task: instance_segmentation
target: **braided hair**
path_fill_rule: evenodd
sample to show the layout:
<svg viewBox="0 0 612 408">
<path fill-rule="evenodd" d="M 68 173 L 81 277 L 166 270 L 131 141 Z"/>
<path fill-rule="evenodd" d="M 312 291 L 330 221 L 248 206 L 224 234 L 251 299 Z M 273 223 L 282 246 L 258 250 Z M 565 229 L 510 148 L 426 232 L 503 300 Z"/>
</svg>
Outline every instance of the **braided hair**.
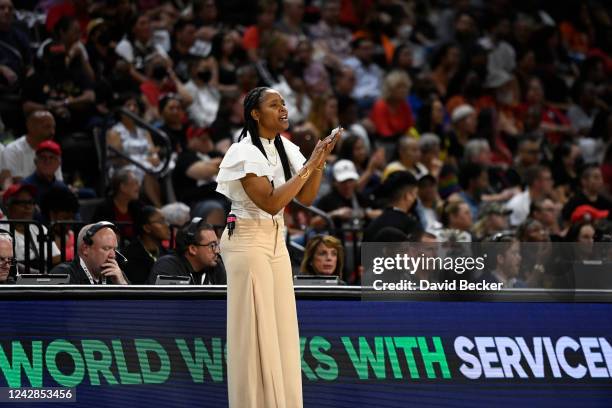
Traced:
<svg viewBox="0 0 612 408">
<path fill-rule="evenodd" d="M 257 121 L 251 116 L 251 111 L 258 108 L 265 93 L 267 91 L 271 90 L 271 88 L 265 87 L 256 87 L 247 94 L 244 101 L 244 118 L 245 124 L 239 138 L 241 141 L 247 134 L 250 134 L 252 144 L 258 148 L 267 160 L 267 155 L 259 136 Z M 291 172 L 287 155 L 280 135 L 278 133 L 274 140 L 274 144 L 279 154 L 282 165 L 286 182 L 291 178 Z"/>
</svg>

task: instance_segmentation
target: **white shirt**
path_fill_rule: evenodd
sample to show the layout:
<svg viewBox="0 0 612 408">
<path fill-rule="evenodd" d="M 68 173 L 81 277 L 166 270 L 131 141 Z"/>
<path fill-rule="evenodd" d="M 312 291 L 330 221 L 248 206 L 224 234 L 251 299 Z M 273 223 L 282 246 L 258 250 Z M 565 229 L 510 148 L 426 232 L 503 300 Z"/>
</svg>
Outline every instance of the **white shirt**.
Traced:
<svg viewBox="0 0 612 408">
<path fill-rule="evenodd" d="M 38 236 L 39 228 L 31 224 L 29 226 L 30 235 L 31 239 L 29 243 L 30 261 L 36 260 L 40 259 Z M 19 261 L 25 261 L 25 238 L 23 234 L 15 230 L 14 236 L 15 246 L 15 258 Z M 60 251 L 55 242 L 52 242 L 51 249 L 51 255 L 52 257 L 60 255 Z M 43 247 L 43 253 L 44 259 L 47 259 L 47 243 Z M 47 231 L 46 227 L 42 226 L 43 234 L 47 235 Z M 37 265 L 30 265 L 36 269 Z"/>
<path fill-rule="evenodd" d="M 35 149 L 32 148 L 27 141 L 25 136 L 23 136 L 8 144 L 2 152 L 2 170 L 9 170 L 12 177 L 19 177 L 24 178 L 30 176 L 35 170 L 34 157 L 35 159 Z M 61 170 L 59 166 L 55 174 L 56 179 L 61 181 L 63 178 Z"/>
<path fill-rule="evenodd" d="M 232 212 L 239 219 L 270 219 L 271 215 L 258 207 L 247 195 L 240 181 L 244 177 L 250 173 L 260 176 L 266 176 L 277 187 L 285 183 L 285 179 L 280 156 L 276 150 L 273 141 L 261 138 L 267 157 L 265 157 L 257 147 L 252 144 L 251 138 L 249 134 L 240 141 L 231 145 L 224 157 L 217 177 L 217 187 L 216 191 L 228 197 L 232 202 Z M 298 146 L 285 138 L 281 137 L 289 162 L 292 175 L 296 174 L 302 167 L 306 160 L 300 151 Z M 273 218 L 282 218 L 283 209 L 276 214 Z"/>
<path fill-rule="evenodd" d="M 216 119 L 221 99 L 220 93 L 213 87 L 206 85 L 202 87 L 198 87 L 193 81 L 189 81 L 185 86 L 185 88 L 193 98 L 193 103 L 189 106 L 188 111 L 190 118 L 200 127 L 209 127 Z"/>
<path fill-rule="evenodd" d="M 530 207 L 531 203 L 531 199 L 529 193 L 529 188 L 522 192 L 512 197 L 506 204 L 506 208 L 512 211 L 509 218 L 510 224 L 513 226 L 517 226 L 526 220 L 529 214 Z"/>
</svg>

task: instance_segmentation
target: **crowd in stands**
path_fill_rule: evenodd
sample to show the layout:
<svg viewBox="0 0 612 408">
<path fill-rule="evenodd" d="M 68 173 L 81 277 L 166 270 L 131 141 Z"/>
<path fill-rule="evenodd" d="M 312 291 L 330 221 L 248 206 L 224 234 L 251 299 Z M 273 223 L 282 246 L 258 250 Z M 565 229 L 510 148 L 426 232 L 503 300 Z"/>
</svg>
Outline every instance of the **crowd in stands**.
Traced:
<svg viewBox="0 0 612 408">
<path fill-rule="evenodd" d="M 75 283 L 155 284 L 159 276 L 188 276 L 193 284 L 225 284 L 218 240 L 231 204 L 215 190 L 219 165 L 229 146 L 237 140 L 244 123 L 243 101 L 248 90 L 261 85 L 279 90 L 288 109 L 290 126 L 286 134 L 308 158 L 316 142 L 340 125 L 345 130 L 330 160 L 313 210 L 292 203 L 285 211 L 288 241 L 292 249 L 294 273 L 337 276 L 348 284 L 359 284 L 363 272 L 358 256 L 361 242 L 506 242 L 485 278 L 515 287 L 556 285 L 551 279 L 535 279 L 547 262 L 521 257 L 519 242 L 612 242 L 612 8 L 609 2 L 594 0 L 512 2 L 508 0 L 23 0 L 0 0 L 0 182 L 3 225 L 10 233 L 0 233 L 0 281 L 10 280 L 4 266 L 43 259 L 43 271 L 67 272 Z M 13 244 L 13 256 L 7 255 L 6 242 Z M 117 247 L 129 262 L 114 253 Z"/>
</svg>

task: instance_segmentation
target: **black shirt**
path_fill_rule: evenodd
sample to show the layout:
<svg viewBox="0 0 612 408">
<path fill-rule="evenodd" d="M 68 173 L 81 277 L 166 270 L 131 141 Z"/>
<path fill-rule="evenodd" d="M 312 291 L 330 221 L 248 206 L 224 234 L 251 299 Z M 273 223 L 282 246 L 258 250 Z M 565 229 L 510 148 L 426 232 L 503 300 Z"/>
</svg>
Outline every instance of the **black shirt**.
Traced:
<svg viewBox="0 0 612 408">
<path fill-rule="evenodd" d="M 73 261 L 61 263 L 54 267 L 50 272 L 50 274 L 68 274 L 70 277 L 70 284 L 88 285 L 92 283 L 91 282 L 88 276 L 81 266 L 80 263 L 80 258 L 77 256 Z M 107 284 L 113 284 L 111 280 L 107 279 Z M 94 284 L 98 284 L 101 282 L 97 282 Z M 129 284 L 129 278 L 128 281 Z"/>
<path fill-rule="evenodd" d="M 145 284 L 156 261 L 152 254 L 149 254 L 143 245 L 141 239 L 134 239 L 125 250 L 124 254 L 128 260 L 128 262 L 125 267 L 125 273 L 132 284 Z M 161 247 L 158 250 L 157 260 L 161 256 L 168 254 L 168 252 L 165 248 Z"/>
<path fill-rule="evenodd" d="M 589 205 L 599 210 L 610 210 L 609 214 L 608 219 L 612 219 L 612 202 L 601 195 L 598 195 L 596 201 L 590 201 L 582 191 L 579 191 L 566 203 L 562 210 L 562 218 L 566 221 L 570 219 L 572 214 L 577 207 L 583 205 Z"/>
<path fill-rule="evenodd" d="M 155 263 L 147 280 L 146 284 L 155 284 L 157 277 L 161 275 L 168 276 L 190 277 L 192 280 L 192 284 L 204 284 L 214 285 L 226 284 L 226 276 L 225 269 L 220 257 L 217 263 L 217 266 L 199 271 L 194 271 L 188 260 L 182 255 L 171 254 L 162 257 Z M 205 274 L 203 283 L 202 282 L 202 274 Z"/>
<path fill-rule="evenodd" d="M 199 184 L 197 180 L 190 177 L 186 174 L 189 168 L 194 164 L 202 160 L 195 151 L 188 149 L 182 151 L 177 158 L 176 165 L 172 173 L 173 186 L 178 200 L 189 205 L 202 200 L 217 198 L 219 194 L 215 192 L 216 186 L 216 182 L 211 182 L 204 184 Z"/>
<path fill-rule="evenodd" d="M 375 242 L 375 238 L 379 231 L 386 227 L 394 227 L 409 235 L 422 230 L 422 226 L 415 216 L 394 208 L 389 207 L 384 209 L 382 214 L 371 222 L 364 232 L 363 242 Z"/>
</svg>

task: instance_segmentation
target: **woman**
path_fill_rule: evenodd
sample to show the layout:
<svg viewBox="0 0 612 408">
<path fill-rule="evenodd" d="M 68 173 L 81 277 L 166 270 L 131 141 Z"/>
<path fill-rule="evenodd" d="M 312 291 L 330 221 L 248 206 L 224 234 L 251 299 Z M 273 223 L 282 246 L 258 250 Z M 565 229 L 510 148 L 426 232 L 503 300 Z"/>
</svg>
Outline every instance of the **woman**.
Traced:
<svg viewBox="0 0 612 408">
<path fill-rule="evenodd" d="M 169 252 L 163 247 L 162 242 L 170 240 L 170 228 L 162 212 L 158 209 L 152 206 L 144 206 L 139 212 L 135 221 L 135 225 L 137 236 L 127 247 L 125 251 L 125 255 L 129 260 L 125 267 L 125 272 L 131 284 L 145 284 L 154 263 L 162 256 Z"/>
<path fill-rule="evenodd" d="M 378 148 L 371 156 L 362 138 L 353 134 L 341 142 L 338 159 L 345 159 L 350 160 L 354 163 L 359 175 L 358 188 L 359 192 L 373 192 L 381 183 L 382 170 L 385 165 L 385 153 L 383 148 Z"/>
<path fill-rule="evenodd" d="M 344 257 L 344 252 L 341 241 L 334 237 L 329 235 L 320 235 L 314 237 L 309 240 L 305 250 L 304 258 L 301 265 L 301 273 L 311 275 L 320 275 L 327 276 L 332 275 L 341 278 L 342 276 Z"/>
<path fill-rule="evenodd" d="M 119 122 L 114 125 L 108 132 L 106 137 L 107 145 L 127 155 L 134 160 L 151 170 L 157 170 L 161 163 L 160 159 L 158 155 L 159 149 L 153 142 L 153 140 L 149 132 L 142 128 L 138 127 L 132 119 L 126 115 L 122 114 Z M 156 206 L 161 206 L 161 191 L 158 179 L 150 174 L 146 174 L 144 170 L 124 160 L 118 158 L 114 160 L 112 158 L 113 170 L 127 165 L 134 173 L 143 187 L 148 199 Z M 123 107 L 136 115 L 142 114 L 142 108 L 138 100 L 135 96 L 128 96 L 123 104 Z"/>
<path fill-rule="evenodd" d="M 289 126 L 288 113 L 281 95 L 270 88 L 258 87 L 248 93 L 244 102 L 245 125 L 239 141 L 231 146 L 220 166 L 217 191 L 228 197 L 232 202 L 232 212 L 236 217 L 235 227 L 228 226 L 221 238 L 221 254 L 226 263 L 228 291 L 227 328 L 228 366 L 228 390 L 230 407 L 302 407 L 300 348 L 290 260 L 284 241 L 283 209 L 294 197 L 307 206 L 314 201 L 321 181 L 325 160 L 334 147 L 340 132 L 318 142 L 309 160 L 305 160 L 297 146 L 280 136 Z"/>
<path fill-rule="evenodd" d="M 414 125 L 414 121 L 412 111 L 407 101 L 411 85 L 411 81 L 407 74 L 401 71 L 393 71 L 387 75 L 383 84 L 382 97 L 374 105 L 370 114 L 370 118 L 376 127 L 376 131 L 380 138 L 387 140 L 396 140 L 397 137 L 406 133 Z"/>
</svg>

